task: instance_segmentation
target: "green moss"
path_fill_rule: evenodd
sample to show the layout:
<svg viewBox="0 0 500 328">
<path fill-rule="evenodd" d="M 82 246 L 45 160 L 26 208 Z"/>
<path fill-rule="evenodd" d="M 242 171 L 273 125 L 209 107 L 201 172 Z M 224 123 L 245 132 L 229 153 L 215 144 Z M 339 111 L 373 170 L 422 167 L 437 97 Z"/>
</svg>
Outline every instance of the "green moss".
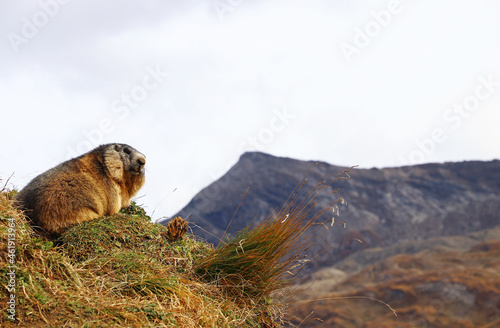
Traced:
<svg viewBox="0 0 500 328">
<path fill-rule="evenodd" d="M 203 327 L 259 327 L 273 322 L 262 313 L 278 313 L 279 302 L 273 303 L 268 294 L 264 297 L 240 294 L 236 296 L 229 293 L 216 281 L 207 278 L 205 269 L 201 275 L 200 264 L 213 257 L 214 251 L 213 247 L 187 234 L 180 240 L 169 243 L 167 227 L 153 223 L 142 208 L 134 204 L 115 215 L 84 222 L 69 229 L 56 240 L 47 240 L 35 236 L 24 216 L 11 206 L 14 192 L 0 192 L 0 242 L 0 285 L 7 285 L 6 252 L 8 225 L 13 218 L 16 223 L 16 273 L 17 291 L 16 316 L 25 326 L 42 327 Z M 5 315 L 7 294 L 3 288 L 0 297 L 1 306 L 0 327 L 11 325 Z"/>
</svg>

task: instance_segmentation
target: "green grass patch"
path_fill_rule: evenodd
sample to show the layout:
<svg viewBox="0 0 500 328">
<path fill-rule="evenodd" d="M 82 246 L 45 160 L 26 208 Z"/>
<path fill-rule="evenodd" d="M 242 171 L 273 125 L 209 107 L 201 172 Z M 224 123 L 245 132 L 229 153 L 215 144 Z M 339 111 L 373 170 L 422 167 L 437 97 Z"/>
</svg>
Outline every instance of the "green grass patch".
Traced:
<svg viewBox="0 0 500 328">
<path fill-rule="evenodd" d="M 333 180 L 322 182 L 303 197 L 298 197 L 303 186 L 299 186 L 282 209 L 257 226 L 245 229 L 222 243 L 216 248 L 190 235 L 184 235 L 185 223 L 179 218 L 169 227 L 153 223 L 142 208 L 134 204 L 115 215 L 84 222 L 69 229 L 56 240 L 47 240 L 35 235 L 24 215 L 12 206 L 16 191 L 0 191 L 0 326 L 7 327 L 244 327 L 277 327 L 281 325 L 286 303 L 286 295 L 302 266 L 304 251 L 313 244 L 305 232 L 317 223 L 322 214 L 333 207 L 313 212 L 316 197 L 323 192 L 330 192 Z M 16 296 L 15 323 L 8 318 L 8 301 L 11 294 Z M 9 264 L 15 258 L 15 292 L 9 291 Z M 9 256 L 9 235 L 15 225 L 14 256 Z"/>
</svg>

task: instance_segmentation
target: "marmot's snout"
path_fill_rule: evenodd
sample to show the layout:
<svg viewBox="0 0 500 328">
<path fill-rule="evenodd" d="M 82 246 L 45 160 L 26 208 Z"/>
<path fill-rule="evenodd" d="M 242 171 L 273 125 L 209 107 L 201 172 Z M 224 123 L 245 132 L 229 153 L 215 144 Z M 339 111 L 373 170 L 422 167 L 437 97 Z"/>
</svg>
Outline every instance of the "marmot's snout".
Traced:
<svg viewBox="0 0 500 328">
<path fill-rule="evenodd" d="M 131 165 L 131 170 L 132 174 L 137 175 L 144 174 L 145 168 L 146 159 L 145 156 L 139 153 L 136 156 L 132 162 Z"/>
</svg>

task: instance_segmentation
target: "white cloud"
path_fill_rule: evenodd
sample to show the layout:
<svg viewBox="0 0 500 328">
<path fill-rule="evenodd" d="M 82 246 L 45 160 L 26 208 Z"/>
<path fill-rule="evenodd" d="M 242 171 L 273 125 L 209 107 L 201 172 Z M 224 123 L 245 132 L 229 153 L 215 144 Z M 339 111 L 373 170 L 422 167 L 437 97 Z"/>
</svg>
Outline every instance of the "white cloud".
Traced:
<svg viewBox="0 0 500 328">
<path fill-rule="evenodd" d="M 500 81 L 498 32 L 500 21 L 496 18 L 500 4 L 489 1 L 452 1 L 430 2 L 401 1 L 402 10 L 348 64 L 339 46 L 341 42 L 353 42 L 357 29 L 374 20 L 372 13 L 387 8 L 389 1 L 241 1 L 221 19 L 210 1 L 149 1 L 68 2 L 27 44 L 21 44 L 16 54 L 6 38 L 9 32 L 21 33 L 24 18 L 30 19 L 41 8 L 39 4 L 7 1 L 0 4 L 0 18 L 4 22 L 0 50 L 3 66 L 0 78 L 0 94 L 9 124 L 3 128 L 9 137 L 3 149 L 1 179 L 16 171 L 11 182 L 20 188 L 36 173 L 64 160 L 71 150 L 84 150 L 89 137 L 104 142 L 128 142 L 148 156 L 148 182 L 140 193 L 148 195 L 141 199 L 151 212 L 164 197 L 153 218 L 174 214 L 199 190 L 224 173 L 241 156 L 242 144 L 252 137 L 264 137 L 276 109 L 289 108 L 296 116 L 284 129 L 274 133 L 269 142 L 261 143 L 262 149 L 273 154 L 304 159 L 322 160 L 341 165 L 396 166 L 415 149 L 415 140 L 425 138 L 435 129 L 443 126 L 443 113 L 473 92 L 479 77 L 491 74 Z M 498 134 L 492 122 L 500 122 L 500 112 L 496 110 L 500 96 L 500 88 L 460 129 L 449 132 L 449 138 L 423 160 L 430 161 L 498 158 Z M 124 116 L 113 110 L 113 103 L 142 83 L 149 67 L 158 67 L 169 74 Z M 115 129 L 112 133 L 98 132 L 102 120 L 109 120 Z M 470 140 L 481 147 L 464 146 Z"/>
</svg>

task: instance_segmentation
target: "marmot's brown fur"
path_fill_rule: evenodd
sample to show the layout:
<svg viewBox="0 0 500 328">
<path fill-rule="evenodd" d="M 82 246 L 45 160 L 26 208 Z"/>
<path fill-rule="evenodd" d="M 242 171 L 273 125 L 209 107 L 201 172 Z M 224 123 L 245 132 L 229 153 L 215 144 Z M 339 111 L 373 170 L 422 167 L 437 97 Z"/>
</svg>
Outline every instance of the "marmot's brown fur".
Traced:
<svg viewBox="0 0 500 328">
<path fill-rule="evenodd" d="M 42 228 L 41 234 L 54 235 L 59 234 L 72 225 L 107 215 L 112 215 L 116 213 L 123 207 L 129 206 L 131 197 L 141 188 L 145 181 L 144 168 L 146 160 L 144 155 L 126 144 L 106 144 L 76 158 L 66 161 L 34 178 L 16 197 L 17 204 L 24 210 L 27 217 L 31 220 L 34 227 Z"/>
</svg>

